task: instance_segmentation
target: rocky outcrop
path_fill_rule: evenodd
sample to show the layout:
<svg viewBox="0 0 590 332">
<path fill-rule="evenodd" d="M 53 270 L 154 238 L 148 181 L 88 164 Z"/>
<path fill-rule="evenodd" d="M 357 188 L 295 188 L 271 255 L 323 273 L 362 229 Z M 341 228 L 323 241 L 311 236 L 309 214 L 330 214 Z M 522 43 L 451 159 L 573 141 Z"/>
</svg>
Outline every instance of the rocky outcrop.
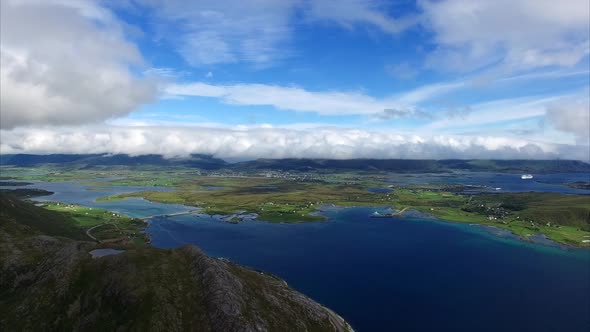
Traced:
<svg viewBox="0 0 590 332">
<path fill-rule="evenodd" d="M 241 267 L 226 260 L 222 260 L 209 257 L 204 254 L 195 246 L 189 246 L 179 249 L 187 256 L 191 266 L 191 272 L 195 279 L 200 281 L 203 291 L 203 299 L 212 328 L 216 331 L 276 331 L 280 330 L 303 331 L 317 330 L 338 331 L 350 331 L 350 327 L 341 317 L 307 297 L 289 288 L 285 282 L 271 275 Z"/>
</svg>

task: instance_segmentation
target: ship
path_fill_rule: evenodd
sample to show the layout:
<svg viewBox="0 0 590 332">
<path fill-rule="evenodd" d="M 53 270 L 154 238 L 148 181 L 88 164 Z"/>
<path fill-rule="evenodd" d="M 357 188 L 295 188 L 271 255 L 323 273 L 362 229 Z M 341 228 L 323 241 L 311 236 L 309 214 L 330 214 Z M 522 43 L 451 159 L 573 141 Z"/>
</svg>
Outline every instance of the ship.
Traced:
<svg viewBox="0 0 590 332">
<path fill-rule="evenodd" d="M 532 179 L 533 177 L 533 175 L 529 174 L 525 174 L 521 176 L 521 179 L 525 180 L 528 179 Z"/>
</svg>

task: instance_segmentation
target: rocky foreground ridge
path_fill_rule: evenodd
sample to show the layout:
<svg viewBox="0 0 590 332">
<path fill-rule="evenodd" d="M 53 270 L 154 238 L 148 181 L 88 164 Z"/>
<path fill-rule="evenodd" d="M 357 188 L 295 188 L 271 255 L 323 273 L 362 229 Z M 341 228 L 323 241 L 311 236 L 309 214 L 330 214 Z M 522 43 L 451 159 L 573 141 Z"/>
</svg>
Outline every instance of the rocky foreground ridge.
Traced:
<svg viewBox="0 0 590 332">
<path fill-rule="evenodd" d="M 271 275 L 245 268 L 225 260 L 209 257 L 194 245 L 170 250 L 149 247 L 128 249 L 123 254 L 92 258 L 88 252 L 99 247 L 97 243 L 85 241 L 84 234 L 80 232 L 61 214 L 48 211 L 6 195 L 0 195 L 0 313 L 0 331 L 40 330 L 52 331 L 351 331 L 350 327 L 340 316 L 291 288 L 282 280 Z"/>
</svg>

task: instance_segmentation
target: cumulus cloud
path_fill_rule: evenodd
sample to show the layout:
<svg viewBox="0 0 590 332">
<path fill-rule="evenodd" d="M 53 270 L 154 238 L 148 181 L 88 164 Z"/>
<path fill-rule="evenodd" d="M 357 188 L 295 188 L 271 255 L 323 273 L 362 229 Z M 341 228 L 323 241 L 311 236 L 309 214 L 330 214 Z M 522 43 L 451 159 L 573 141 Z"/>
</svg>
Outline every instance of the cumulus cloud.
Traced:
<svg viewBox="0 0 590 332">
<path fill-rule="evenodd" d="M 37 129 L 20 128 L 0 131 L 2 153 L 124 153 L 133 155 L 150 154 L 162 154 L 168 157 L 183 156 L 193 153 L 211 154 L 223 158 L 251 159 L 260 157 L 271 158 L 281 158 L 292 157 L 345 159 L 350 158 L 521 158 L 560 158 L 588 159 L 587 153 L 573 147 L 553 144 L 531 142 L 521 138 L 450 136 L 432 136 L 379 132 L 340 128 L 316 128 L 312 130 L 302 130 L 279 128 L 252 128 L 160 127 L 144 127 L 89 126 L 82 128 L 69 128 L 57 127 Z"/>
<path fill-rule="evenodd" d="M 423 12 L 423 24 L 433 31 L 438 48 L 430 55 L 430 66 L 441 69 L 467 71 L 499 63 L 507 70 L 528 69 L 547 66 L 574 66 L 590 53 L 590 3 L 586 0 L 570 0 L 566 3 L 552 0 L 505 0 L 483 1 L 453 0 L 439 1 L 425 0 L 420 2 Z"/>
<path fill-rule="evenodd" d="M 50 0 L 44 1 L 8 0 L 0 2 L 0 61 L 2 69 L 0 73 L 0 90 L 1 128 L 7 128 L 35 124 L 70 124 L 92 122 L 125 115 L 154 97 L 155 89 L 150 83 L 139 79 L 133 73 L 133 69 L 143 66 L 143 59 L 134 45 L 125 39 L 124 30 L 110 12 L 90 1 L 66 1 Z"/>
<path fill-rule="evenodd" d="M 477 128 L 514 121 L 544 117 L 547 106 L 565 98 L 571 98 L 568 96 L 558 95 L 556 96 L 532 96 L 491 101 L 471 105 L 467 108 L 451 110 L 447 110 L 446 117 L 442 117 L 427 125 L 427 129 L 432 130 L 463 130 L 467 128 Z M 456 121 L 459 117 L 461 121 Z"/>
<path fill-rule="evenodd" d="M 558 130 L 569 133 L 574 135 L 577 144 L 582 145 L 590 146 L 590 99 L 567 99 L 551 105 L 546 109 L 545 122 L 549 124 Z"/>
</svg>

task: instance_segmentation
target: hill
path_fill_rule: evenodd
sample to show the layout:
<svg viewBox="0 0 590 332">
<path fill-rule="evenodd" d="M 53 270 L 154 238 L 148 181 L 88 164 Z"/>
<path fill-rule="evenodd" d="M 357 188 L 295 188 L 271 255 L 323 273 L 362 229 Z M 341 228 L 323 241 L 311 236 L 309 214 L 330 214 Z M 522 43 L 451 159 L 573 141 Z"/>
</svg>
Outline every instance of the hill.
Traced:
<svg viewBox="0 0 590 332">
<path fill-rule="evenodd" d="M 117 165 L 132 166 L 148 165 L 159 166 L 183 166 L 204 169 L 218 169 L 225 166 L 227 163 L 220 159 L 205 155 L 194 155 L 184 158 L 165 158 L 160 155 L 147 155 L 131 156 L 124 154 L 117 154 L 113 155 L 103 154 L 57 154 L 43 155 L 21 154 L 3 155 L 0 159 L 0 164 L 23 167 L 29 167 L 47 164 L 56 164 L 62 166 L 75 166 L 82 167 L 105 166 L 113 166 Z"/>
<path fill-rule="evenodd" d="M 579 161 L 569 160 L 421 160 L 399 159 L 353 159 L 343 160 L 321 159 L 258 159 L 234 164 L 230 167 L 238 169 L 297 171 L 328 170 L 343 170 L 399 172 L 416 173 L 434 173 L 464 170 L 469 171 L 514 172 L 547 173 L 564 172 L 590 172 L 590 164 Z"/>
<path fill-rule="evenodd" d="M 381 159 L 351 159 L 345 160 L 323 159 L 260 159 L 230 164 L 223 160 L 212 156 L 194 154 L 185 158 L 165 158 L 160 155 L 149 155 L 131 156 L 123 154 L 110 155 L 106 154 L 53 154 L 47 155 L 15 154 L 15 155 L 0 155 L 0 164 L 22 167 L 29 167 L 47 164 L 91 168 L 95 166 L 181 166 L 208 170 L 229 169 L 246 171 L 269 170 L 294 171 L 316 171 L 331 170 L 354 171 L 372 171 L 422 173 L 433 173 L 463 170 L 468 171 L 513 172 L 542 173 L 571 172 L 590 172 L 590 164 L 585 162 L 573 160 L 460 160 L 456 159 L 442 160 Z"/>
<path fill-rule="evenodd" d="M 97 243 L 83 240 L 83 234 L 77 232 L 73 221 L 64 214 L 46 210 L 2 193 L 0 197 L 0 253 L 2 260 L 0 267 L 0 330 L 36 330 L 59 331 L 76 330 L 99 331 L 284 331 L 347 331 L 351 328 L 335 313 L 288 287 L 285 282 L 271 275 L 245 268 L 228 261 L 209 257 L 196 247 L 188 246 L 172 250 L 157 249 L 150 247 L 127 247 L 123 253 L 93 259 L 89 252 L 101 246 Z"/>
</svg>

